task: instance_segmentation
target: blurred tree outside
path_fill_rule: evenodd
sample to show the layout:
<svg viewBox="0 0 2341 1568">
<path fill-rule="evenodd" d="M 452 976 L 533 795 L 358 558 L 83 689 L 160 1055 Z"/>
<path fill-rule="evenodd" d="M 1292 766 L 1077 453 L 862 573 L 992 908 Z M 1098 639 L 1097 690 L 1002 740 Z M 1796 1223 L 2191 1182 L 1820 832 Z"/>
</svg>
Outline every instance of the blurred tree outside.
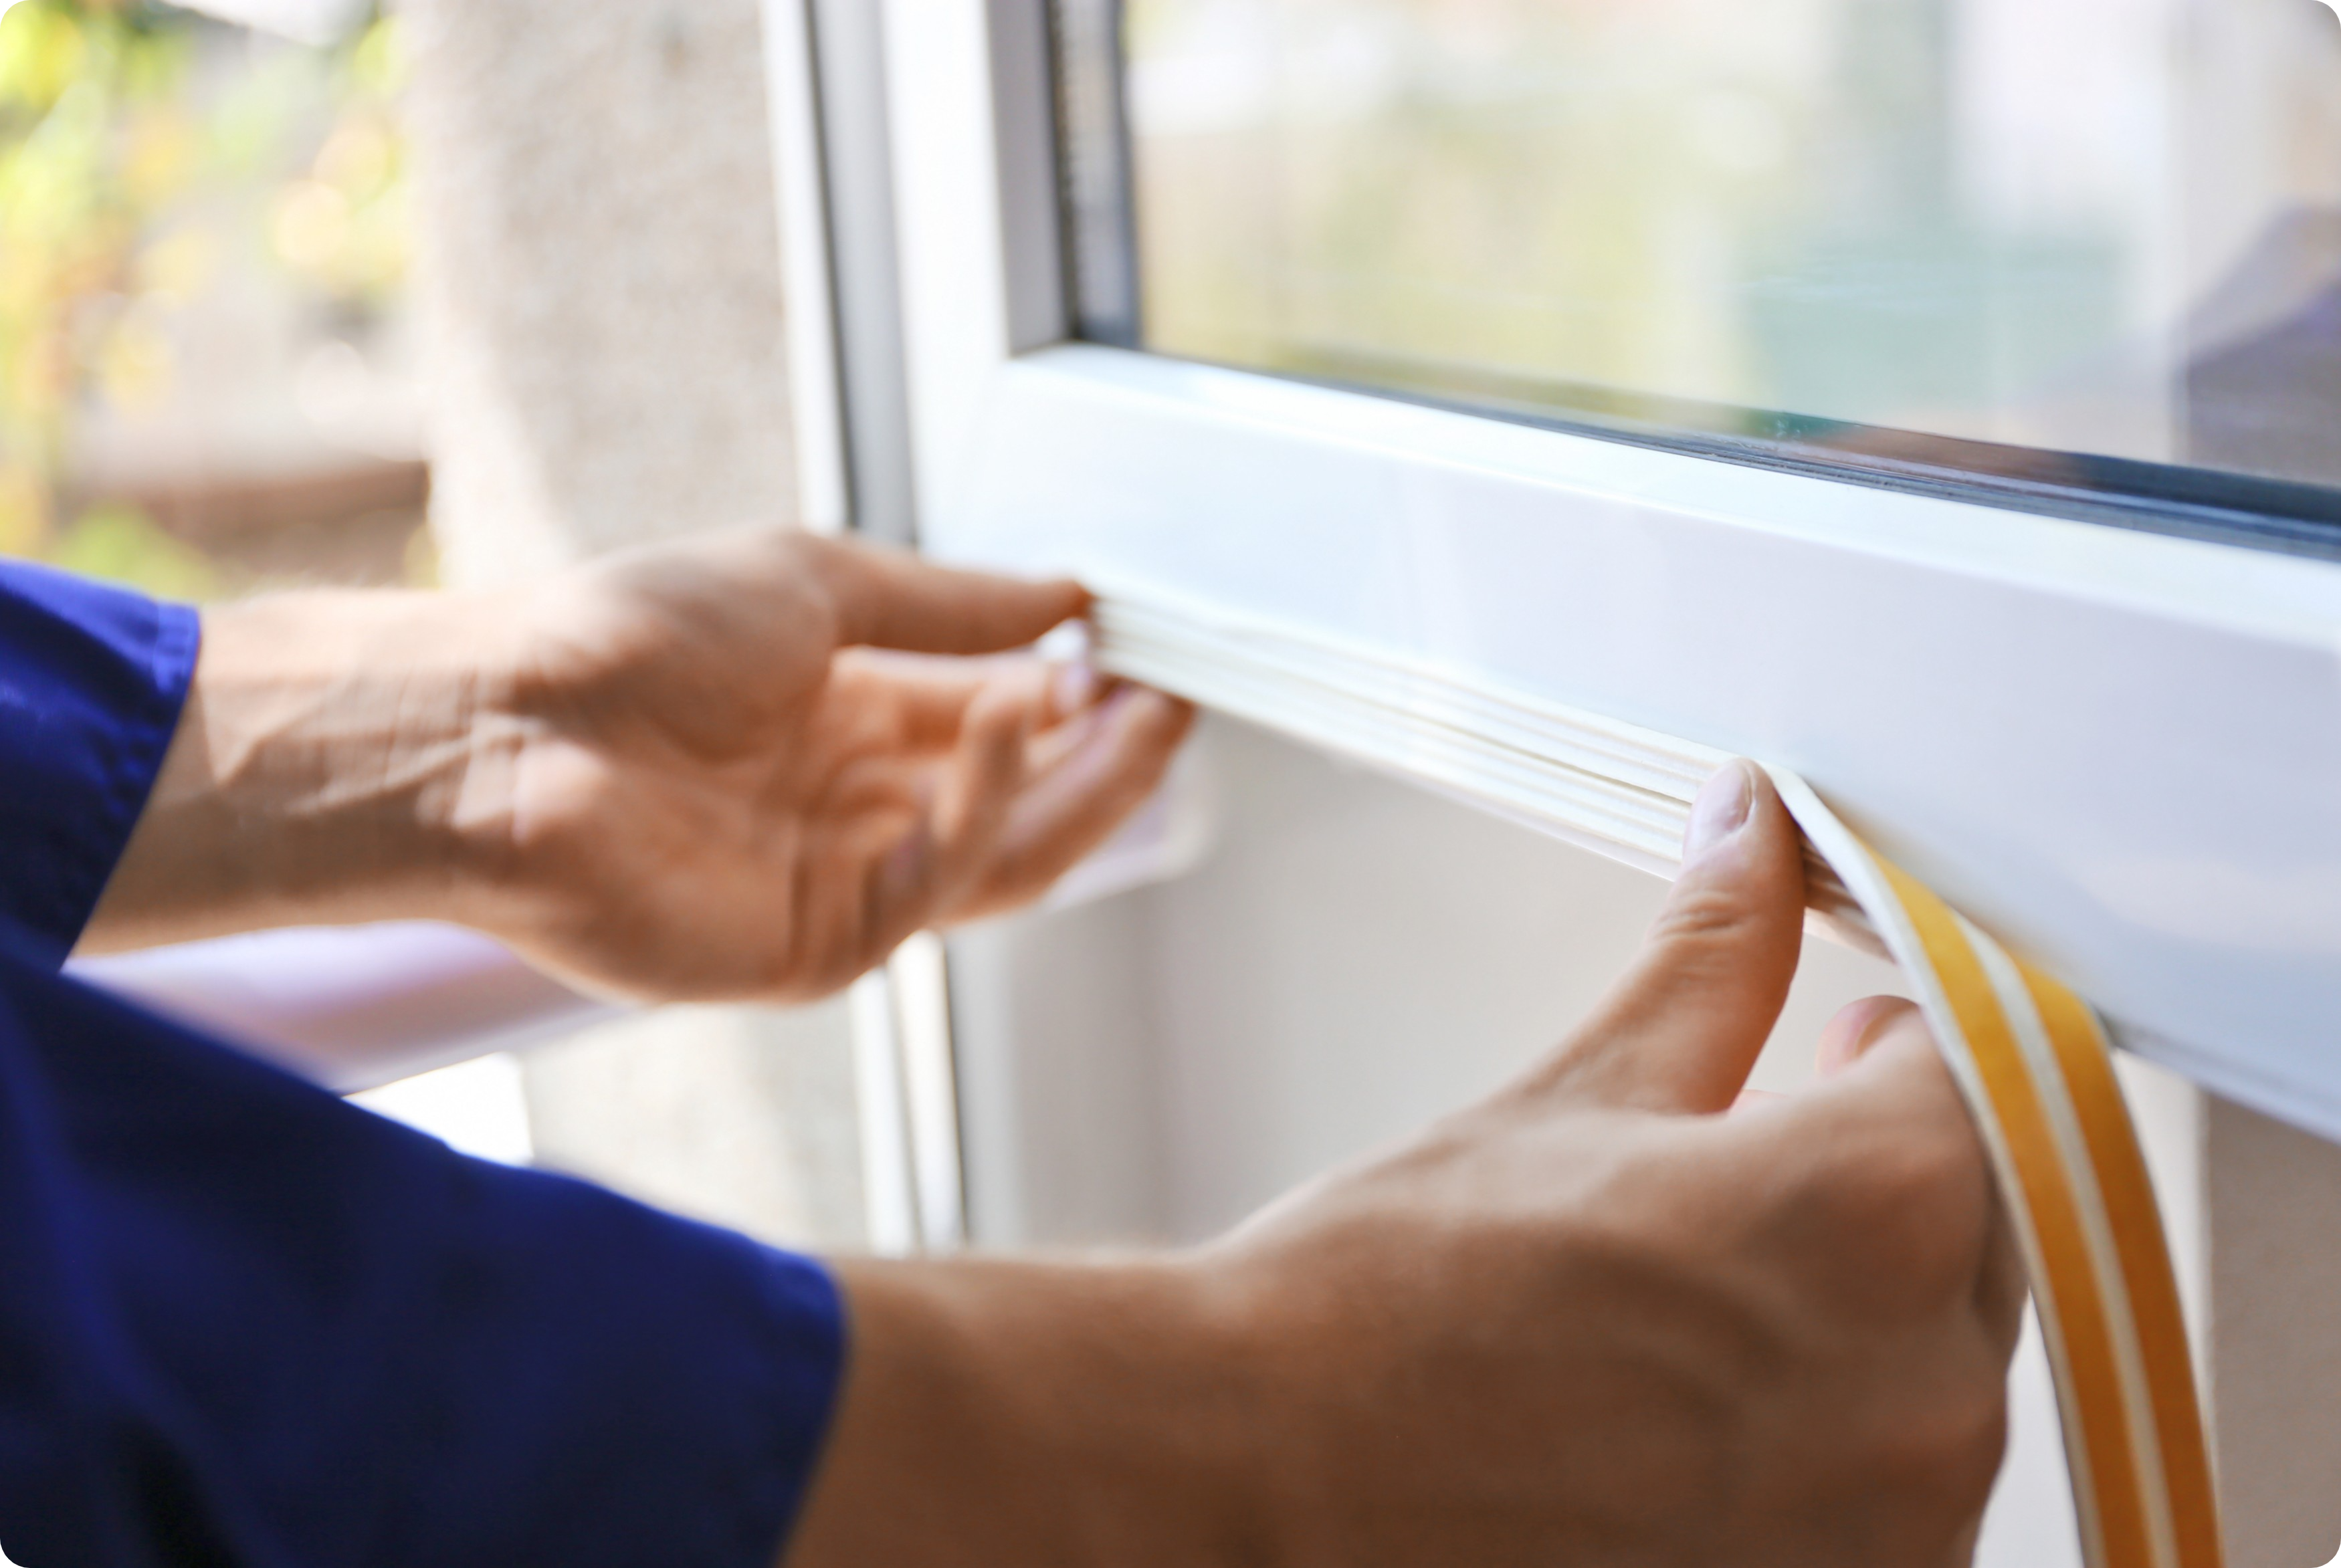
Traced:
<svg viewBox="0 0 2341 1568">
<path fill-rule="evenodd" d="M 0 552 L 45 560 L 177 598 L 210 598 L 290 580 L 427 579 L 418 412 L 403 361 L 402 306 L 410 251 L 405 149 L 393 114 L 403 67 L 395 18 L 370 9 L 324 47 L 287 42 L 148 0 L 24 0 L 0 14 Z"/>
</svg>

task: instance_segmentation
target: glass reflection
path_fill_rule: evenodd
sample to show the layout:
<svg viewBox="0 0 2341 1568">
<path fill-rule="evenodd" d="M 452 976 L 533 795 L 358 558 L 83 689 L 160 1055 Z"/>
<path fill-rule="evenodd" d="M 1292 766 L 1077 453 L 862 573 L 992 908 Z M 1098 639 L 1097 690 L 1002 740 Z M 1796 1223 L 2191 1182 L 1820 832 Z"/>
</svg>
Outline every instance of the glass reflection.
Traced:
<svg viewBox="0 0 2341 1568">
<path fill-rule="evenodd" d="M 1974 449 L 1897 433 L 2080 456 L 2013 471 L 2087 484 L 2135 461 L 2341 486 L 2341 15 L 2316 0 L 1130 0 L 1124 34 L 1143 342 L 1164 352 L 1506 405 L 1991 468 Z"/>
</svg>

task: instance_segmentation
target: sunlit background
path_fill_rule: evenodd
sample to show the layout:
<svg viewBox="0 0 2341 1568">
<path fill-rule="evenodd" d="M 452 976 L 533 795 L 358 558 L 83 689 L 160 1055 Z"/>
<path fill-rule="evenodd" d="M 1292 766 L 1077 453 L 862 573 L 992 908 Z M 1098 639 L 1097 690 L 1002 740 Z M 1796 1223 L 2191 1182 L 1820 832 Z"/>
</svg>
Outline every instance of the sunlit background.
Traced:
<svg viewBox="0 0 2341 1568">
<path fill-rule="evenodd" d="M 405 146 L 394 112 L 403 73 L 399 23 L 368 6 L 278 3 L 264 32 L 229 19 L 134 0 L 22 0 L 0 16 L 0 551 L 127 582 L 164 596 L 205 600 L 294 582 L 429 582 L 434 569 L 423 517 L 427 471 L 407 289 L 413 250 Z"/>
<path fill-rule="evenodd" d="M 1131 0 L 1130 92 L 1146 345 L 1205 359 L 1442 395 L 1768 436 L 1785 417 L 2329 484 L 2341 479 L 2330 430 L 2341 406 L 2341 23 L 2321 0 Z"/>
<path fill-rule="evenodd" d="M 781 266 L 757 0 L 0 0 L 0 551 L 115 580 L 167 598 L 213 601 L 304 584 L 519 587 L 596 551 L 701 530 L 794 520 L 795 494 Z M 523 1056 L 493 1055 L 370 1092 L 361 1101 L 481 1155 L 579 1172 L 660 1204 L 797 1245 L 854 1245 L 864 1220 L 849 1030 L 842 1002 L 801 1009 L 678 1007 L 561 1025 Z M 376 932 L 262 934 L 252 956 L 134 954 L 166 969 L 228 966 L 185 1016 L 229 1031 L 264 992 L 279 1009 L 370 1007 L 401 986 L 462 985 L 478 953 L 442 933 L 418 938 L 454 967 L 421 977 Z"/>
</svg>

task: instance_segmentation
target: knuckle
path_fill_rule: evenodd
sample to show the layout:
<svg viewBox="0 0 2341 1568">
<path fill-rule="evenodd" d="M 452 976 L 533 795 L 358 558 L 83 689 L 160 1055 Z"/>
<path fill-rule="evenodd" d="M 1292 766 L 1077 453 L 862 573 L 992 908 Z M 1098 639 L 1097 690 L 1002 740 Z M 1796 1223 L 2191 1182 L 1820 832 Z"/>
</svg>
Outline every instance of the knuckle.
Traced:
<svg viewBox="0 0 2341 1568">
<path fill-rule="evenodd" d="M 1655 920 L 1650 934 L 1654 942 L 1702 944 L 1736 936 L 1756 919 L 1757 912 L 1738 890 L 1708 880 L 1679 882 Z"/>
<path fill-rule="evenodd" d="M 1680 882 L 1647 932 L 1639 974 L 1664 988 L 1699 991 L 1718 985 L 1737 988 L 1748 985 L 1755 975 L 1769 972 L 1768 958 L 1792 959 L 1802 932 L 1793 900 L 1770 898 L 1765 887 L 1746 883 L 1729 887 L 1705 880 L 1697 883 Z"/>
<path fill-rule="evenodd" d="M 1866 1319 L 1903 1315 L 1971 1288 L 1983 1262 L 1992 1210 L 1989 1183 L 1972 1134 L 1963 1127 L 1923 1130 L 1879 1128 L 1841 1140 L 1789 1188 L 1788 1224 L 1808 1240 L 1818 1287 L 1841 1309 Z"/>
<path fill-rule="evenodd" d="M 1873 1446 L 1873 1478 L 1878 1484 L 1906 1497 L 1929 1499 L 1952 1514 L 1964 1517 L 1981 1505 L 1988 1494 L 2006 1447 L 2007 1414 L 2004 1387 L 1997 1377 L 1963 1379 L 1952 1387 L 1906 1404 L 1878 1435 Z"/>
<path fill-rule="evenodd" d="M 858 546 L 853 541 L 790 529 L 780 533 L 774 542 L 779 552 L 784 560 L 809 566 L 822 566 L 847 559 Z"/>
<path fill-rule="evenodd" d="M 1880 1152 L 1878 1162 L 1884 1196 L 1897 1211 L 1954 1215 L 1983 1196 L 1981 1161 L 1974 1137 L 1965 1126 L 1937 1124 L 1922 1129 L 1902 1129 Z"/>
</svg>

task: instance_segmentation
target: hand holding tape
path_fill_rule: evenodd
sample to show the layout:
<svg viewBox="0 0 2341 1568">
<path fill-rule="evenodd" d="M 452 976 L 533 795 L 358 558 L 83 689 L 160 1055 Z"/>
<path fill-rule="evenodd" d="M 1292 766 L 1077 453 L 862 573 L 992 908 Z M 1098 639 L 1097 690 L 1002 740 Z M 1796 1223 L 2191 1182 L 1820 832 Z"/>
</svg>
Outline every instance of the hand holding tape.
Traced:
<svg viewBox="0 0 2341 1568">
<path fill-rule="evenodd" d="M 2097 1018 L 2075 994 L 2016 957 L 1862 841 L 1800 777 L 1772 767 L 1773 782 L 1806 835 L 1810 918 L 1838 937 L 1891 956 L 1908 973 L 1936 1039 L 1975 1116 L 2018 1238 L 2057 1384 L 2083 1549 L 2094 1568 L 2217 1568 L 2222 1550 L 2206 1439 L 2169 1254 L 2142 1157 Z M 1690 801 L 1727 753 L 1332 641 L 1150 596 L 1105 593 L 1095 610 L 1096 657 L 1101 667 L 1397 771 L 1650 871 L 1671 873 Z"/>
</svg>

